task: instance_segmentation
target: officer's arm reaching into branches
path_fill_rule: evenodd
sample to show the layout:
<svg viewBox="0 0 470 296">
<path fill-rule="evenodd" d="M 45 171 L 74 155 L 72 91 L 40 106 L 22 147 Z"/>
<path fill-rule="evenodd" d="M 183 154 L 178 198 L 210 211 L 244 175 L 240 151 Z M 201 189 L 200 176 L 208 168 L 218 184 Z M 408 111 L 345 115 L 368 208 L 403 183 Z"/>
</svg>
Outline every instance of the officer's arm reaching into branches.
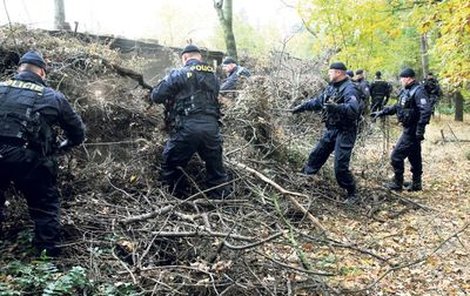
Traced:
<svg viewBox="0 0 470 296">
<path fill-rule="evenodd" d="M 310 98 L 309 100 L 295 107 L 292 111 L 293 114 L 302 113 L 300 112 L 309 111 L 319 111 L 323 109 L 323 102 L 325 94 L 328 90 L 326 88 L 321 94 L 315 97 Z"/>
<path fill-rule="evenodd" d="M 151 92 L 151 100 L 156 103 L 161 104 L 165 104 L 169 101 L 174 99 L 178 91 L 177 74 L 178 70 L 174 70 L 162 80 L 159 83 Z"/>
</svg>

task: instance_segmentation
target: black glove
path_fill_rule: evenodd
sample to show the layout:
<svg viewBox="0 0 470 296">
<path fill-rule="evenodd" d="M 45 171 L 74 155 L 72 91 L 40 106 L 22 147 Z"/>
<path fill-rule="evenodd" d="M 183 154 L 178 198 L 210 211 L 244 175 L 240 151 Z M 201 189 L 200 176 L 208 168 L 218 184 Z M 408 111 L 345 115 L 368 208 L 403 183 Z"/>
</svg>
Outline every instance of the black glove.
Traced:
<svg viewBox="0 0 470 296">
<path fill-rule="evenodd" d="M 340 108 L 340 107 L 337 103 L 333 102 L 327 102 L 325 103 L 324 104 L 324 110 L 325 108 L 327 112 L 330 113 L 338 112 Z"/>
<path fill-rule="evenodd" d="M 60 154 L 65 153 L 71 150 L 74 145 L 72 145 L 71 140 L 70 142 L 67 138 L 66 140 L 63 140 L 59 145 L 58 150 Z"/>
<path fill-rule="evenodd" d="M 298 105 L 300 106 L 296 106 L 292 111 L 292 114 L 295 114 L 300 113 L 305 111 L 305 107 L 302 105 Z"/>
<path fill-rule="evenodd" d="M 425 128 L 423 127 L 418 127 L 416 131 L 416 139 L 419 141 L 423 141 L 425 139 L 424 136 Z"/>
</svg>

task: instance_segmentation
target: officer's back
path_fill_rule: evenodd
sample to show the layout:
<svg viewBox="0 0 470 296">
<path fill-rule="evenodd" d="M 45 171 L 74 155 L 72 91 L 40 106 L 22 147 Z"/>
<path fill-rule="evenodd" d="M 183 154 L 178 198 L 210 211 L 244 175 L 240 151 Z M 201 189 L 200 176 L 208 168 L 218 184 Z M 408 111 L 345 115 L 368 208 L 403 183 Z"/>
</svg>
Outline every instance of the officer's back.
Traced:
<svg viewBox="0 0 470 296">
<path fill-rule="evenodd" d="M 18 73 L 12 80 L 5 81 L 0 83 L 0 215 L 3 210 L 5 200 L 4 191 L 11 181 L 24 195 L 28 203 L 30 215 L 35 224 L 35 235 L 33 243 L 40 253 L 44 249 L 48 255 L 53 256 L 58 255 L 60 250 L 58 246 L 60 229 L 59 210 L 60 206 L 59 195 L 56 185 L 57 169 L 57 163 L 54 155 L 58 148 L 54 126 L 58 126 L 63 129 L 67 138 L 62 147 L 64 149 L 80 144 L 84 139 L 84 126 L 80 118 L 73 110 L 63 94 L 47 86 L 44 81 L 46 76 L 46 62 L 38 52 L 28 52 L 21 58 Z"/>
</svg>

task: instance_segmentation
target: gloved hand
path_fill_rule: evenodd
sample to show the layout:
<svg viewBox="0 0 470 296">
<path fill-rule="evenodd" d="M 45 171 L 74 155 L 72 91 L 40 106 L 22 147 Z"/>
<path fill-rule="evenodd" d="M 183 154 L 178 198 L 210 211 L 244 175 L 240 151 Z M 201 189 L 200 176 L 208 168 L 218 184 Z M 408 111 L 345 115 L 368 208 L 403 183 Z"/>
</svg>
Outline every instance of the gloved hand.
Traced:
<svg viewBox="0 0 470 296">
<path fill-rule="evenodd" d="M 424 136 L 425 128 L 423 127 L 418 127 L 416 131 L 416 139 L 419 141 L 423 141 L 425 139 Z"/>
<path fill-rule="evenodd" d="M 293 115 L 294 114 L 300 113 L 305 111 L 305 109 L 303 105 L 299 105 L 297 106 L 291 111 Z"/>
<path fill-rule="evenodd" d="M 376 112 L 371 112 L 371 114 L 370 114 L 372 122 L 375 122 L 377 118 L 383 116 L 382 112 L 380 111 L 374 111 Z"/>
<path fill-rule="evenodd" d="M 59 145 L 58 149 L 59 153 L 65 153 L 71 150 L 73 146 L 71 142 L 67 139 L 65 140 L 63 140 Z"/>
<path fill-rule="evenodd" d="M 324 108 L 325 108 L 327 112 L 332 113 L 339 111 L 340 107 L 338 103 L 328 101 L 324 103 Z"/>
</svg>

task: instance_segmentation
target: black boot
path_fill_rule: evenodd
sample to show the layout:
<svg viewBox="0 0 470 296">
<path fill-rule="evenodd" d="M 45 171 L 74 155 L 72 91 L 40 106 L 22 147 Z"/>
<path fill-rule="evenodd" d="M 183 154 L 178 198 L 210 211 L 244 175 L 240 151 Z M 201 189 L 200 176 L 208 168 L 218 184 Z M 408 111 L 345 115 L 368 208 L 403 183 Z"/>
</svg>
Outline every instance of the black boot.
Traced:
<svg viewBox="0 0 470 296">
<path fill-rule="evenodd" d="M 357 196 L 357 192 L 355 188 L 352 188 L 347 190 L 347 197 L 345 201 L 343 202 L 346 203 L 348 205 L 352 205 L 358 202 L 359 201 L 359 197 Z"/>
<path fill-rule="evenodd" d="M 422 189 L 422 180 L 421 176 L 415 177 L 414 175 L 413 178 L 412 182 L 405 182 L 403 183 L 404 187 L 407 191 L 421 191 Z"/>
<path fill-rule="evenodd" d="M 403 187 L 403 175 L 395 174 L 394 179 L 393 178 L 392 182 L 386 183 L 385 182 L 384 187 L 390 190 L 397 191 L 402 191 Z"/>
</svg>

